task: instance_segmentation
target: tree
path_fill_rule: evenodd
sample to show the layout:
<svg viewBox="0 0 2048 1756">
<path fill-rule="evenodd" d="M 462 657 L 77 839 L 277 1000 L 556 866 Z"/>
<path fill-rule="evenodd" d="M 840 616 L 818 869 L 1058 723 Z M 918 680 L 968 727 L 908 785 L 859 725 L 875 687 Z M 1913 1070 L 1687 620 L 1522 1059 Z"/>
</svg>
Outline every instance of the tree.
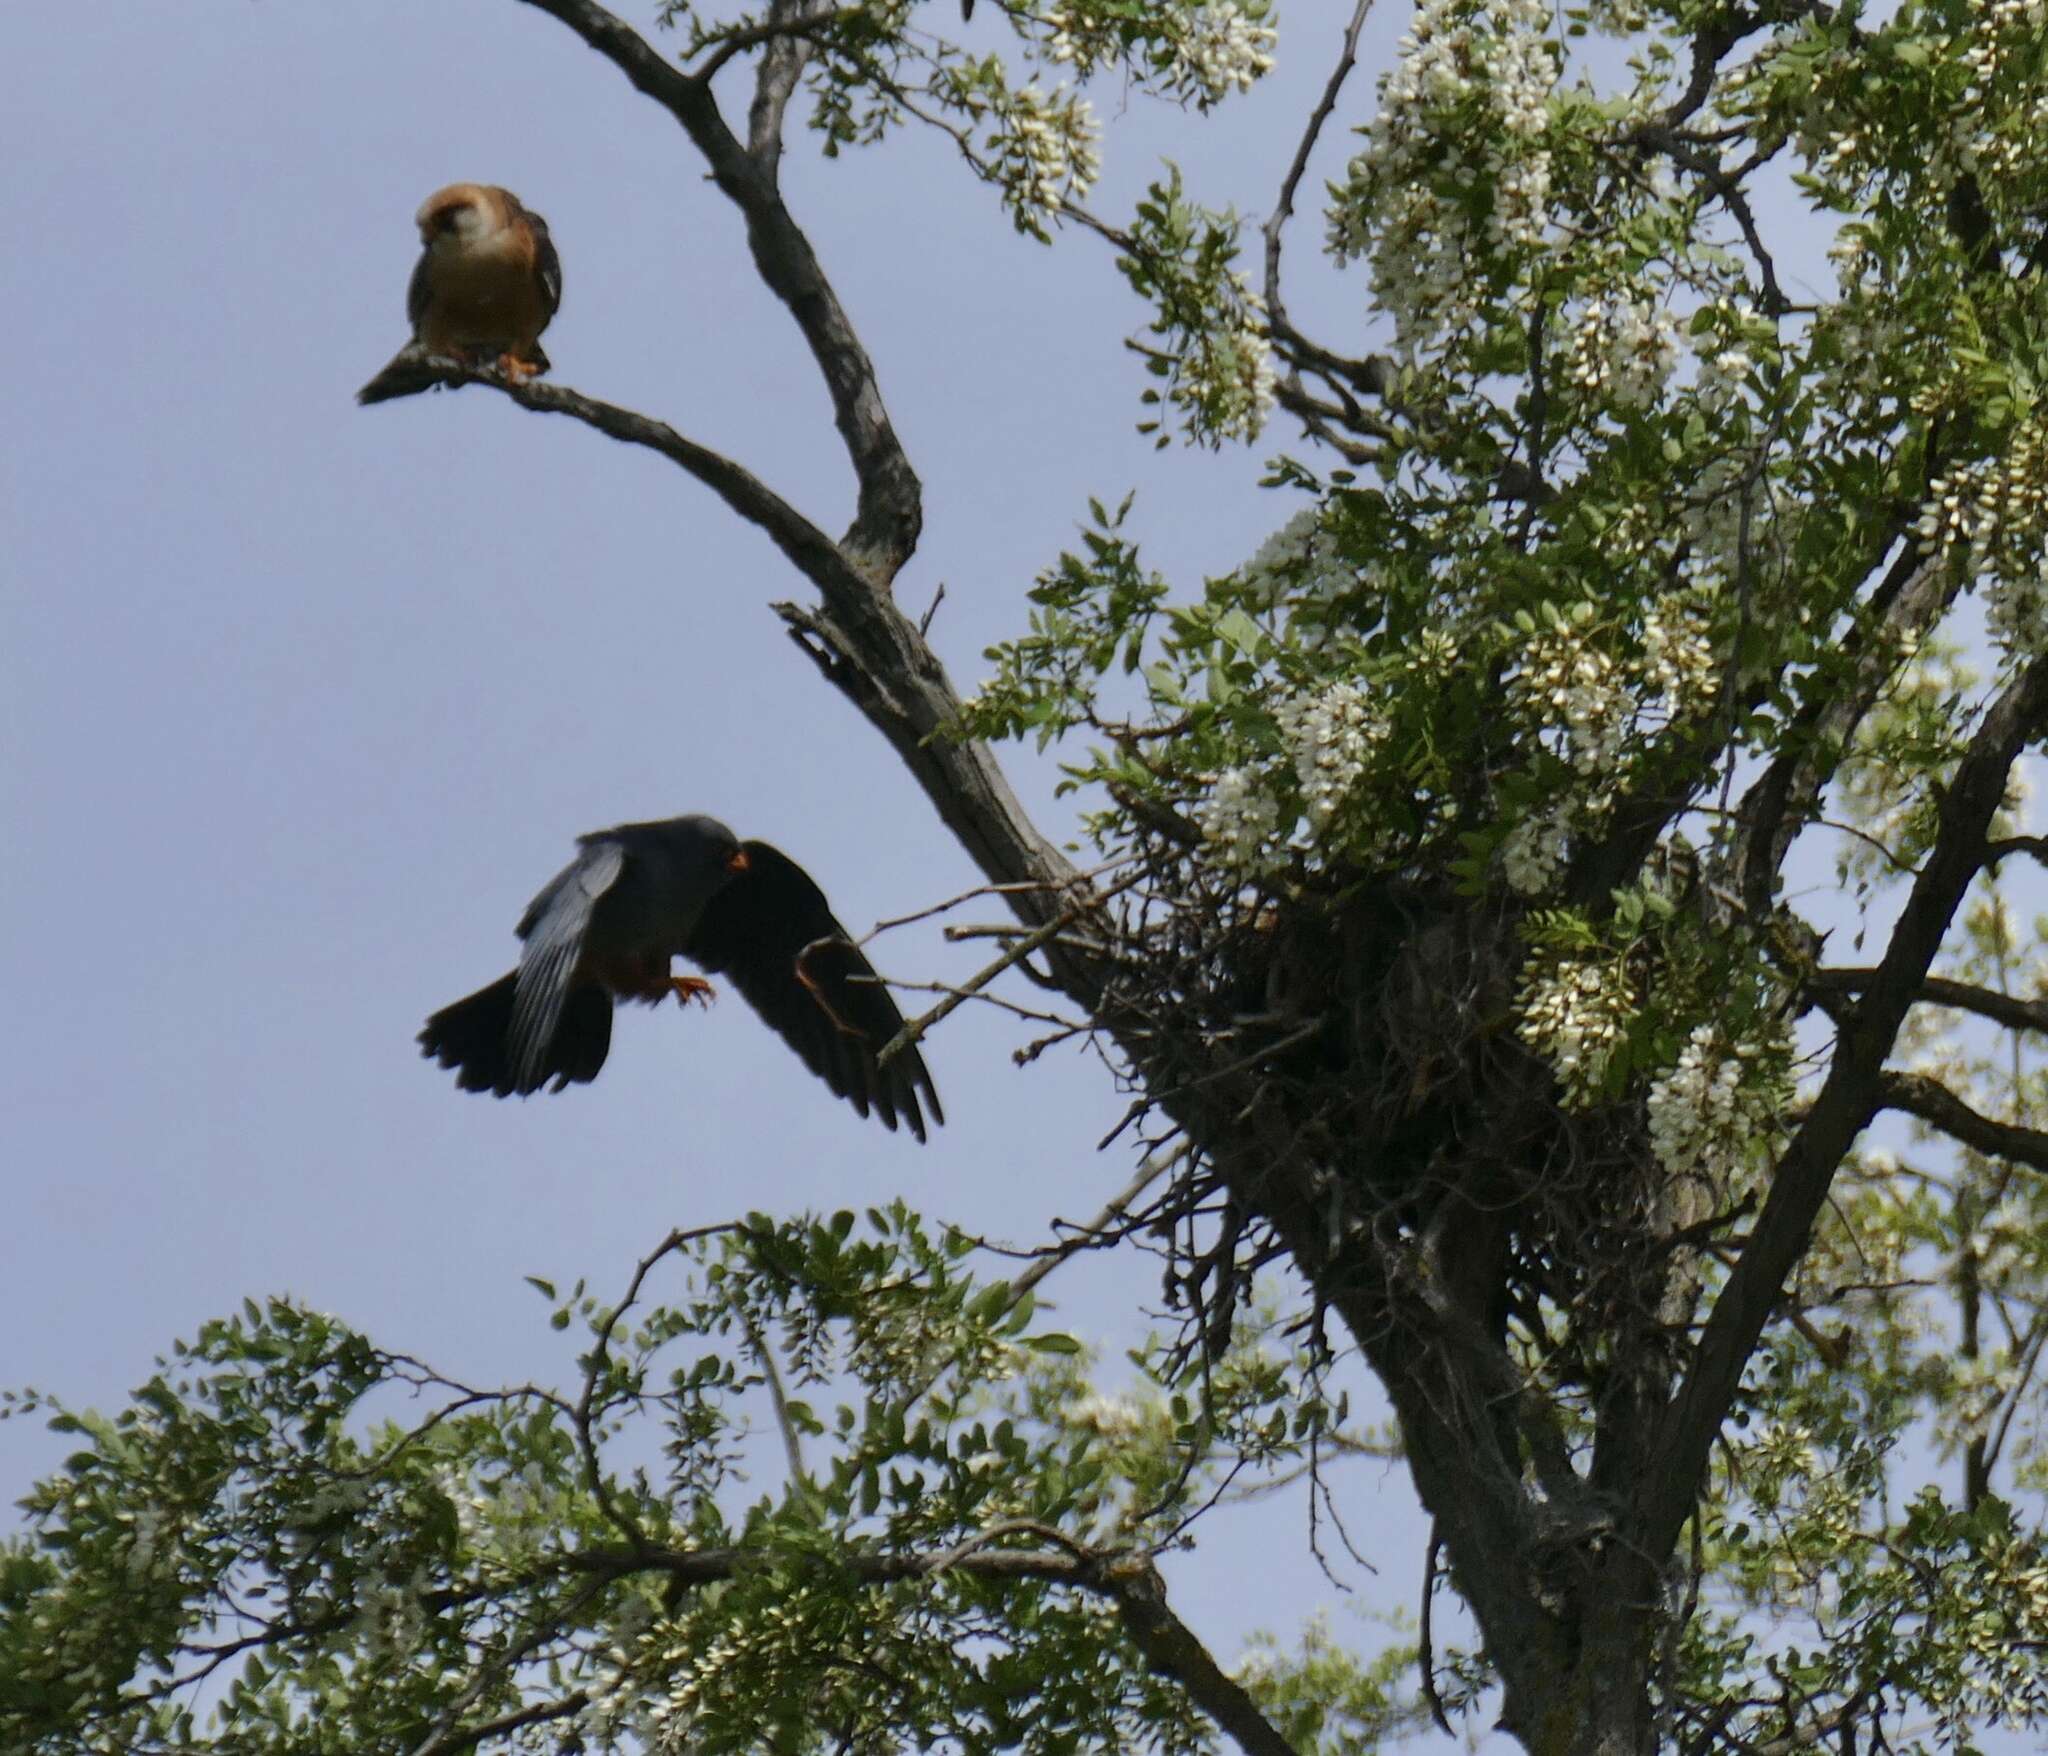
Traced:
<svg viewBox="0 0 2048 1756">
<path fill-rule="evenodd" d="M 0 1707 L 32 1749 L 388 1749 L 831 1746 L 1359 1748 L 1485 1701 L 1533 1752 L 1893 1746 L 2048 1718 L 2040 1362 L 2046 1345 L 2037 937 L 2016 925 L 2010 889 L 2048 847 L 2019 829 L 2021 760 L 2048 731 L 2043 171 L 2030 146 L 2048 76 L 2039 6 L 1599 5 L 1555 15 L 1524 0 L 1424 0 L 1372 106 L 1353 96 L 1361 3 L 1259 233 L 1164 177 L 1123 225 L 1086 210 L 1099 139 L 1085 91 L 1108 81 L 1205 111 L 1260 77 L 1276 43 L 1255 3 L 1006 5 L 1007 63 L 932 34 L 943 8 L 782 0 L 730 21 L 669 5 L 680 58 L 589 0 L 534 0 L 666 112 L 745 221 L 757 268 L 817 361 L 860 492 L 836 539 L 746 469 L 642 413 L 451 364 L 444 375 L 660 453 L 766 532 L 817 595 L 775 607 L 823 677 L 867 716 L 1020 921 L 983 980 L 1029 971 L 1128 1082 L 1145 1168 L 1095 1223 L 1008 1284 L 973 1285 L 958 1241 L 900 1211 L 727 1225 L 665 1240 L 617 1302 L 539 1289 L 593 1337 L 576 1390 L 471 1388 L 284 1301 L 209 1328 L 116 1420 L 60 1411 L 85 1446 L 31 1501 L 42 1535 L 0 1561 Z M 890 589 L 919 539 L 921 490 L 862 344 L 777 181 L 792 112 L 840 152 L 917 123 L 945 131 L 1027 234 L 1099 239 L 1154 314 L 1143 339 L 1160 442 L 1248 445 L 1277 409 L 1309 448 L 1269 466 L 1287 513 L 1252 562 L 1179 593 L 1150 571 L 1110 505 L 1033 588 L 1030 624 L 965 700 Z M 1314 1643 L 1230 1677 L 1166 1605 L 1153 1562 L 1235 1472 L 1306 1469 L 1359 1442 L 1326 1373 L 1354 1350 L 1385 1388 L 1442 1567 L 1482 1650 L 1439 1654 L 1424 1619 L 1417 1684 Z M 1150 1354 L 1156 1403 L 1091 1413 L 1074 1344 L 1033 1328 L 1030 1285 L 1065 1249 L 1145 1243 L 1161 1251 L 1182 1327 Z M 1356 117 L 1362 145 L 1327 191 L 1326 254 L 1361 284 L 1354 341 L 1297 325 L 1295 208 L 1318 148 Z M 994 745 L 1061 741 L 1093 853 L 1072 863 L 1008 790 Z M 783 1491 L 739 1506 L 750 1402 L 786 1443 Z M 376 1425 L 385 1391 L 432 1396 L 426 1417 Z M 1916 1132 L 1858 1145 L 1887 1111 Z"/>
</svg>

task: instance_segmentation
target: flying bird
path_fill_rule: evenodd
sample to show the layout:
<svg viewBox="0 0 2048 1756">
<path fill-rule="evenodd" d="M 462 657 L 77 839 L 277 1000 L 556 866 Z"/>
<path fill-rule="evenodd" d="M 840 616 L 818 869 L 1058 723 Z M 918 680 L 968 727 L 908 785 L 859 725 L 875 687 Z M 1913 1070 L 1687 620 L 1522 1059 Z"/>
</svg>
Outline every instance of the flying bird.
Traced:
<svg viewBox="0 0 2048 1756">
<path fill-rule="evenodd" d="M 562 269 L 545 221 L 502 187 L 460 182 L 436 191 L 415 216 L 424 247 L 409 284 L 407 306 L 414 340 L 357 395 L 366 404 L 428 388 L 436 377 L 423 367 L 421 356 L 452 357 L 468 365 L 494 364 L 514 383 L 550 369 L 538 338 L 560 306 Z"/>
<path fill-rule="evenodd" d="M 764 841 L 742 841 L 713 817 L 693 815 L 581 835 L 578 856 L 533 899 L 516 929 L 524 944 L 516 971 L 431 1016 L 418 1038 L 423 1054 L 457 1071 L 459 1088 L 505 1097 L 594 1080 L 607 1057 L 616 1002 L 712 999 L 709 981 L 670 973 L 671 958 L 681 954 L 712 975 L 726 974 L 762 1018 L 835 1093 L 894 1131 L 901 1119 L 920 1142 L 943 1116 L 931 1078 L 913 1044 L 881 1067 L 877 1053 L 904 1028 L 902 1014 L 813 881 L 794 861 Z"/>
</svg>

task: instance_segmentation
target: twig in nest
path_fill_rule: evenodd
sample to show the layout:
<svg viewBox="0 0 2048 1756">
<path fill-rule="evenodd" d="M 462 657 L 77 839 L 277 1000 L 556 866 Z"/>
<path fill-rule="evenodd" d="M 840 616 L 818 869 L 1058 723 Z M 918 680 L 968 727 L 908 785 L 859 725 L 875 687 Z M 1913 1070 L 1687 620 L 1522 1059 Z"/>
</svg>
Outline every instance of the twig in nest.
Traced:
<svg viewBox="0 0 2048 1756">
<path fill-rule="evenodd" d="M 926 1014 L 908 1022 L 877 1054 L 877 1067 L 884 1067 L 970 998 L 975 996 L 998 976 L 1057 935 L 1083 913 L 1100 905 L 1135 883 L 1140 874 L 1133 872 L 1103 893 L 1078 899 L 1042 926 L 1025 935 L 960 989 L 952 991 Z"/>
<path fill-rule="evenodd" d="M 920 992 L 977 999 L 1022 1019 L 1059 1027 L 1063 1038 L 1090 1028 L 1087 1024 L 1068 1019 L 1056 1014 L 1033 1009 L 998 995 L 985 992 L 969 993 L 943 982 L 921 982 L 889 981 L 885 985 L 898 992 Z"/>
</svg>

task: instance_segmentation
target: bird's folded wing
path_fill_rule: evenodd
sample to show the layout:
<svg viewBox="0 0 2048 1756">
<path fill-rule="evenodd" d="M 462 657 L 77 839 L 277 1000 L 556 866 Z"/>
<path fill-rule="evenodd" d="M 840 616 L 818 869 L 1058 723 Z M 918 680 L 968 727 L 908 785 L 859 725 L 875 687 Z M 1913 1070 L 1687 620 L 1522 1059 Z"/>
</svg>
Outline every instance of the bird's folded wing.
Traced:
<svg viewBox="0 0 2048 1756">
<path fill-rule="evenodd" d="M 924 1108 L 937 1123 L 944 1118 L 928 1070 L 913 1045 L 881 1068 L 876 1055 L 903 1027 L 904 1020 L 889 992 L 833 914 L 819 886 L 797 865 L 768 843 L 747 841 L 748 869 L 711 898 L 682 950 L 710 973 L 727 975 L 758 1013 L 836 1094 L 851 1101 L 863 1117 L 873 1110 L 892 1131 L 901 1117 L 920 1141 L 926 1137 Z"/>
<path fill-rule="evenodd" d="M 584 844 L 578 857 L 533 899 L 517 929 L 523 941 L 509 1032 L 512 1064 L 523 1081 L 538 1081 L 579 961 L 596 902 L 617 882 L 625 864 L 625 851 L 614 841 L 593 838 Z"/>
<path fill-rule="evenodd" d="M 561 262 L 546 221 L 531 210 L 515 204 L 516 218 L 527 226 L 533 250 L 533 270 L 542 292 L 547 312 L 550 318 L 559 310 L 563 286 Z"/>
</svg>

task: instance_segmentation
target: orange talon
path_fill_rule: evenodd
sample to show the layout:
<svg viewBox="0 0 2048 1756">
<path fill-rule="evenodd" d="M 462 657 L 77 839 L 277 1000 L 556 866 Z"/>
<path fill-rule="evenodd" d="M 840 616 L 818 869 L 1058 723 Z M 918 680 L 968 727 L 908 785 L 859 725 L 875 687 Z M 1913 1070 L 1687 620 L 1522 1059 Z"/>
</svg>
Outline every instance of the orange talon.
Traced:
<svg viewBox="0 0 2048 1756">
<path fill-rule="evenodd" d="M 717 999 L 716 989 L 709 981 L 693 976 L 670 976 L 669 982 L 677 996 L 680 1005 L 686 1006 L 693 1000 L 700 1001 L 708 1007 Z"/>
<path fill-rule="evenodd" d="M 508 382 L 514 385 L 522 385 L 538 373 L 539 368 L 508 352 L 500 356 L 497 363 L 498 368 Z"/>
</svg>

